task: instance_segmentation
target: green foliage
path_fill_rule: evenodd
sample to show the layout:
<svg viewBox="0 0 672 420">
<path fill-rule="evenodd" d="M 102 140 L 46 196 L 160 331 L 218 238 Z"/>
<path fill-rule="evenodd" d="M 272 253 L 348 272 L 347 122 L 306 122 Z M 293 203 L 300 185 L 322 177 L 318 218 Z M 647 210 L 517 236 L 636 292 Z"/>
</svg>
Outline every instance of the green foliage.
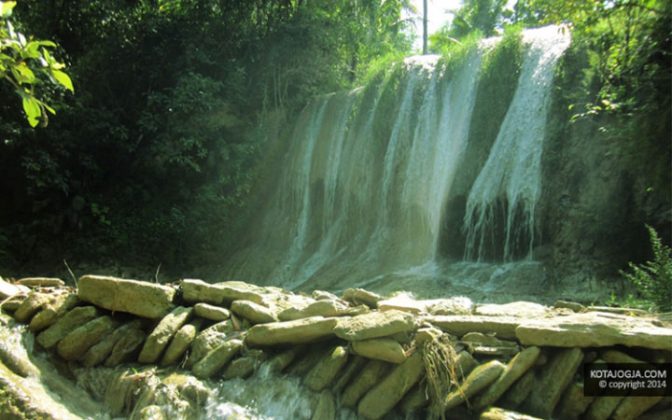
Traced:
<svg viewBox="0 0 672 420">
<path fill-rule="evenodd" d="M 555 1 L 549 0 L 522 0 L 516 3 L 514 20 L 528 24 L 568 24 L 572 27 L 575 45 L 586 50 L 591 65 L 587 71 L 585 83 L 588 87 L 597 86 L 592 101 L 585 105 L 585 110 L 576 110 L 575 119 L 613 113 L 630 116 L 638 112 L 646 112 L 656 109 L 670 109 L 669 97 L 672 51 L 671 47 L 672 23 L 672 3 L 664 0 L 618 0 L 607 2 L 572 0 Z"/>
<path fill-rule="evenodd" d="M 48 124 L 47 112 L 55 115 L 55 110 L 44 101 L 37 90 L 40 84 L 46 81 L 74 92 L 74 88 L 70 77 L 63 70 L 65 65 L 54 58 L 49 50 L 57 47 L 54 41 L 27 39 L 25 35 L 17 31 L 10 19 L 17 2 L 11 1 L 0 1 L 0 78 L 9 83 L 21 99 L 23 110 L 31 127 L 36 127 L 41 120 L 43 125 Z"/>
<path fill-rule="evenodd" d="M 672 248 L 663 244 L 655 229 L 647 225 L 646 227 L 648 231 L 653 254 L 653 260 L 640 264 L 629 263 L 630 273 L 621 271 L 622 275 L 635 286 L 641 295 L 646 299 L 652 302 L 662 311 L 668 311 L 672 310 Z"/>
<path fill-rule="evenodd" d="M 625 297 L 618 296 L 615 292 L 612 292 L 607 300 L 603 302 L 596 302 L 595 305 L 603 305 L 612 307 L 629 308 L 640 309 L 650 311 L 655 310 L 654 305 L 651 301 L 640 298 L 628 293 Z"/>
<path fill-rule="evenodd" d="M 453 23 L 447 32 L 451 37 L 458 38 L 464 37 L 473 32 L 478 32 L 486 36 L 493 36 L 502 19 L 502 13 L 507 2 L 506 0 L 465 0 L 463 7 L 458 10 L 454 17 Z"/>
<path fill-rule="evenodd" d="M 260 130 L 269 114 L 291 118 L 315 95 L 350 87 L 369 70 L 369 63 L 381 56 L 411 49 L 400 11 L 410 6 L 404 0 L 274 1 L 170 0 L 130 2 L 122 0 L 64 1 L 23 0 L 17 3 L 12 18 L 17 28 L 28 28 L 39 39 L 52 39 L 68 53 L 68 72 L 77 82 L 77 96 L 69 96 L 58 106 L 59 118 L 53 120 L 50 129 L 38 134 L 22 125 L 21 108 L 8 105 L 14 93 L 12 85 L 0 83 L 0 168 L 0 190 L 7 199 L 0 208 L 0 229 L 13 245 L 5 249 L 4 260 L 19 265 L 38 260 L 61 266 L 63 257 L 73 264 L 101 261 L 153 270 L 160 261 L 164 272 L 187 270 L 220 260 L 228 246 L 236 246 L 235 228 L 245 213 L 259 152 L 270 147 Z M 55 83 L 34 84 L 36 99 L 50 104 L 59 92 L 54 86 L 72 87 L 57 61 L 43 68 L 39 59 L 28 66 L 37 79 Z M 47 63 L 58 48 L 46 43 L 37 49 Z M 38 109 L 44 114 L 41 104 L 28 100 L 24 107 L 34 117 Z"/>
</svg>

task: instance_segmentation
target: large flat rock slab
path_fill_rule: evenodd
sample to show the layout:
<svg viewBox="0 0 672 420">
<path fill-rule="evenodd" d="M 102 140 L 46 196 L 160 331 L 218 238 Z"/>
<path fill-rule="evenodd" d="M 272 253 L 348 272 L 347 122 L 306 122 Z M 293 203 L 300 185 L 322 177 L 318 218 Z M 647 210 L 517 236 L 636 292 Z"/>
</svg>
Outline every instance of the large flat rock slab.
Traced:
<svg viewBox="0 0 672 420">
<path fill-rule="evenodd" d="M 311 317 L 292 321 L 280 322 L 276 322 L 256 325 L 249 329 L 245 341 L 247 345 L 254 346 L 260 346 L 286 344 L 300 344 L 315 341 L 329 336 L 333 334 L 333 330 L 337 323 L 337 318 Z"/>
<path fill-rule="evenodd" d="M 263 303 L 263 295 L 265 290 L 260 287 L 246 283 L 237 281 L 232 281 L 216 283 L 211 284 L 199 279 L 185 279 L 180 283 L 185 301 L 197 303 L 201 302 L 216 305 L 229 304 L 235 300 L 247 300 L 259 304 Z"/>
<path fill-rule="evenodd" d="M 406 333 L 416 329 L 416 321 L 414 316 L 406 312 L 402 312 L 397 310 L 390 310 L 382 312 L 373 312 L 352 317 L 340 318 L 334 332 L 338 337 L 350 341 L 355 341 L 390 336 L 399 333 Z"/>
<path fill-rule="evenodd" d="M 17 280 L 17 284 L 29 287 L 61 287 L 65 286 L 65 282 L 59 278 L 43 277 L 28 277 Z"/>
<path fill-rule="evenodd" d="M 518 301 L 505 304 L 482 304 L 477 306 L 474 311 L 474 314 L 478 315 L 495 316 L 507 316 L 528 318 L 543 317 L 549 313 L 549 308 L 541 304 L 525 301 Z"/>
<path fill-rule="evenodd" d="M 174 308 L 173 300 L 176 292 L 174 288 L 162 285 L 141 281 L 94 275 L 85 275 L 78 280 L 78 295 L 81 300 L 115 312 L 124 312 L 151 319 L 161 318 Z"/>
<path fill-rule="evenodd" d="M 605 347 L 619 345 L 630 347 L 641 347 L 660 350 L 669 350 L 672 346 L 672 328 L 666 328 L 655 325 L 651 319 L 614 314 L 595 312 L 589 312 L 563 316 L 526 320 L 521 322 L 514 332 L 521 344 L 528 345 L 560 347 Z"/>
<path fill-rule="evenodd" d="M 497 338 L 510 339 L 516 338 L 516 329 L 523 320 L 517 317 L 507 316 L 464 315 L 437 315 L 425 317 L 425 320 L 444 331 L 454 335 L 461 336 L 471 332 L 479 332 L 485 334 L 495 333 Z"/>
</svg>

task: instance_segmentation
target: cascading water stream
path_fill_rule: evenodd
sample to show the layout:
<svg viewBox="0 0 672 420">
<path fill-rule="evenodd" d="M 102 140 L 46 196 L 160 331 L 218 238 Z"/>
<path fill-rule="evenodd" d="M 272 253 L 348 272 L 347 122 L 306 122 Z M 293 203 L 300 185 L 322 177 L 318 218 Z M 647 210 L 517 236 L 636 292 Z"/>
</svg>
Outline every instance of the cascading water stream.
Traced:
<svg viewBox="0 0 672 420">
<path fill-rule="evenodd" d="M 496 41 L 487 40 L 469 52 L 457 63 L 446 64 L 436 56 L 410 58 L 363 88 L 318 98 L 298 116 L 287 153 L 281 164 L 273 194 L 267 201 L 251 245 L 231 260 L 234 276 L 282 285 L 289 288 L 318 287 L 335 289 L 372 283 L 390 274 L 405 272 L 412 273 L 420 267 L 436 270 L 444 261 L 440 251 L 442 242 L 462 238 L 462 231 L 445 232 L 447 204 L 454 195 L 453 184 L 470 182 L 465 196 L 463 230 L 466 237 L 465 259 L 483 259 L 484 249 L 492 245 L 489 238 L 501 235 L 504 260 L 516 258 L 522 248 L 528 253 L 534 243 L 536 206 L 541 190 L 541 157 L 555 64 L 569 44 L 569 37 L 555 26 L 522 32 L 523 59 L 518 85 L 490 152 L 481 163 L 465 163 L 481 170 L 474 173 L 475 181 L 465 181 L 463 171 L 472 129 L 483 56 L 496 47 Z M 495 214 L 501 210 L 505 227 L 498 226 Z"/>
<path fill-rule="evenodd" d="M 483 259 L 484 250 L 488 243 L 488 237 L 493 238 L 496 229 L 495 214 L 497 205 L 501 205 L 505 214 L 504 239 L 504 260 L 512 260 L 515 242 L 526 242 L 525 252 L 530 255 L 534 244 L 535 230 L 535 209 L 541 193 L 541 158 L 555 64 L 570 43 L 570 36 L 556 27 L 551 26 L 524 32 L 522 40 L 526 48 L 519 81 L 513 99 L 485 165 L 474 183 L 468 198 L 464 222 L 464 227 L 467 234 L 466 259 Z"/>
</svg>

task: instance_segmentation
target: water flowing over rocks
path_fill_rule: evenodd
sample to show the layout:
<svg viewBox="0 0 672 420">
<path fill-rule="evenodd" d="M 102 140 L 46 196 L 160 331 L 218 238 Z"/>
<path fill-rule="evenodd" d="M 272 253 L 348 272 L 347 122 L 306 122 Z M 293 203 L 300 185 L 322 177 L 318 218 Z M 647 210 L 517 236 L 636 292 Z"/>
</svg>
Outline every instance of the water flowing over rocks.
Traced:
<svg viewBox="0 0 672 420">
<path fill-rule="evenodd" d="M 168 286 L 99 276 L 83 276 L 76 290 L 59 283 L 20 285 L 0 280 L 0 290 L 7 294 L 1 308 L 15 318 L 2 314 L 0 332 L 8 337 L 0 347 L 0 387 L 36 406 L 35 411 L 52 403 L 76 417 L 78 408 L 68 407 L 50 397 L 34 402 L 30 393 L 21 393 L 26 381 L 42 380 L 50 392 L 65 391 L 65 377 L 57 380 L 44 371 L 44 356 L 69 370 L 84 392 L 109 415 L 140 419 L 146 418 L 243 417 L 274 416 L 305 419 L 356 418 L 375 419 L 392 416 L 500 419 L 564 418 L 629 419 L 666 411 L 664 397 L 584 397 L 581 364 L 598 360 L 647 364 L 672 361 L 672 327 L 665 317 L 637 312 L 626 315 L 595 308 L 564 305 L 553 308 L 527 302 L 498 305 L 490 304 L 453 307 L 455 314 L 445 314 L 451 306 L 413 299 L 411 295 L 381 297 L 362 289 L 346 291 L 341 298 L 326 292 L 297 294 L 274 287 L 261 287 L 241 282 L 208 283 L 188 279 Z M 118 297 L 131 295 L 124 285 L 146 299 L 118 301 Z M 293 390 L 291 396 L 278 394 L 272 384 Z M 31 340 L 36 333 L 36 346 L 21 344 L 21 340 Z M 106 298 L 101 291 L 113 291 Z M 19 305 L 5 304 L 18 299 Z"/>
</svg>

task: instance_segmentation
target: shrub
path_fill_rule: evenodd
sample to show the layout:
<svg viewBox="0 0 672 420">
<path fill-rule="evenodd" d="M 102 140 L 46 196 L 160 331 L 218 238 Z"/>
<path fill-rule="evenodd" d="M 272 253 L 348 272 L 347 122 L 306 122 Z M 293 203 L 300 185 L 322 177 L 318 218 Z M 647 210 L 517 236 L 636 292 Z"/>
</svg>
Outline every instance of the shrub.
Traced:
<svg viewBox="0 0 672 420">
<path fill-rule="evenodd" d="M 634 285 L 644 298 L 649 300 L 655 304 L 660 311 L 668 311 L 672 310 L 672 248 L 663 244 L 655 229 L 647 225 L 646 227 L 648 231 L 653 254 L 653 260 L 640 264 L 629 263 L 630 273 L 621 271 L 621 274 Z"/>
</svg>

